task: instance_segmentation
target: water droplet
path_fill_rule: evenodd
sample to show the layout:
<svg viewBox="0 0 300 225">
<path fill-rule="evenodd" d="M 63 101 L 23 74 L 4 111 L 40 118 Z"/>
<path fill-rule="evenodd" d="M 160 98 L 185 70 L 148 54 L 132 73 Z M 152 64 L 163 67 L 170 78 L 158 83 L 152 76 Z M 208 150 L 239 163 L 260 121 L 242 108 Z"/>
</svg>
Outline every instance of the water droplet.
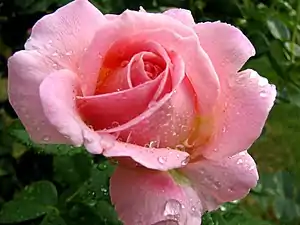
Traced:
<svg viewBox="0 0 300 225">
<path fill-rule="evenodd" d="M 257 166 L 253 165 L 251 167 L 250 165 L 249 171 L 251 171 L 255 169 L 256 167 Z"/>
<path fill-rule="evenodd" d="M 243 160 L 242 159 L 238 159 L 237 162 L 238 165 L 243 163 Z"/>
<path fill-rule="evenodd" d="M 154 107 L 157 103 L 156 101 L 150 101 L 148 105 L 148 108 L 150 108 Z"/>
<path fill-rule="evenodd" d="M 103 188 L 100 189 L 100 190 L 105 193 L 107 192 L 107 189 Z"/>
<path fill-rule="evenodd" d="M 69 139 L 70 139 L 70 136 L 66 135 L 64 135 L 64 138 Z"/>
<path fill-rule="evenodd" d="M 57 57 L 58 55 L 57 51 L 56 53 L 55 51 L 52 55 L 52 56 Z"/>
<path fill-rule="evenodd" d="M 260 92 L 260 97 L 266 97 L 267 95 L 266 90 L 265 92 L 264 90 Z"/>
<path fill-rule="evenodd" d="M 65 53 L 66 56 L 70 56 L 74 53 L 71 51 L 69 51 Z"/>
<path fill-rule="evenodd" d="M 215 181 L 215 183 L 213 183 L 213 187 L 217 190 L 221 187 L 221 183 L 219 181 Z"/>
<path fill-rule="evenodd" d="M 190 157 L 189 156 L 185 158 L 181 163 L 182 166 L 186 166 L 190 160 Z"/>
<path fill-rule="evenodd" d="M 159 146 L 159 141 L 155 140 L 156 141 L 150 141 L 149 146 L 151 148 L 158 148 Z"/>
<path fill-rule="evenodd" d="M 192 212 L 195 212 L 196 211 L 196 207 L 194 206 L 191 207 Z"/>
<path fill-rule="evenodd" d="M 44 141 L 48 142 L 50 139 L 50 137 L 48 136 L 44 136 L 43 139 Z"/>
<path fill-rule="evenodd" d="M 83 50 L 85 53 L 87 50 L 86 46 Z"/>
<path fill-rule="evenodd" d="M 164 216 L 170 217 L 174 219 L 178 219 L 179 218 L 182 207 L 181 203 L 177 200 L 175 199 L 171 199 L 167 201 L 164 208 Z"/>
<path fill-rule="evenodd" d="M 119 126 L 120 125 L 117 121 L 113 121 L 115 122 L 112 122 L 112 127 L 114 128 Z"/>
<path fill-rule="evenodd" d="M 52 64 L 53 68 L 57 69 L 58 67 L 59 66 L 55 63 Z"/>
<path fill-rule="evenodd" d="M 159 156 L 158 158 L 158 162 L 162 164 L 164 164 L 167 160 L 168 159 L 164 156 L 165 157 Z"/>
<path fill-rule="evenodd" d="M 186 151 L 186 147 L 184 145 L 180 144 L 178 146 L 177 144 L 175 148 L 180 151 Z"/>
<path fill-rule="evenodd" d="M 122 61 L 120 66 L 122 67 L 126 67 L 128 65 L 129 61 L 125 61 L 127 60 L 123 61 Z"/>
<path fill-rule="evenodd" d="M 214 148 L 213 151 L 216 152 L 218 151 L 218 148 Z"/>
<path fill-rule="evenodd" d="M 233 192 L 234 191 L 233 188 L 228 188 L 228 192 Z"/>
<path fill-rule="evenodd" d="M 49 39 L 48 44 L 52 44 L 53 42 L 54 41 L 50 40 Z"/>
<path fill-rule="evenodd" d="M 226 129 L 225 125 L 222 129 L 222 132 L 225 133 L 226 131 Z"/>
</svg>

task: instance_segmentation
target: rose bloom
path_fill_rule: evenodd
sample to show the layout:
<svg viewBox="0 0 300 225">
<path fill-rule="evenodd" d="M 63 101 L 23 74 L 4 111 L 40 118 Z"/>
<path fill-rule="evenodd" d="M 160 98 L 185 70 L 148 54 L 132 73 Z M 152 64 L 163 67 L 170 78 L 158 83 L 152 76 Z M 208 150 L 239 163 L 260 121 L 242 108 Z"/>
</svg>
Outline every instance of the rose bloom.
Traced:
<svg viewBox="0 0 300 225">
<path fill-rule="evenodd" d="M 275 86 L 269 84 L 267 79 L 260 76 L 251 69 L 240 71 L 245 62 L 255 54 L 254 47 L 239 29 L 225 23 L 217 22 L 195 23 L 189 10 L 171 9 L 161 13 L 148 13 L 142 9 L 138 12 L 127 10 L 120 15 L 104 15 L 86 0 L 76 0 L 52 13 L 42 18 L 33 26 L 31 35 L 25 45 L 25 50 L 17 52 L 9 59 L 9 97 L 11 104 L 33 140 L 38 143 L 82 145 L 91 153 L 100 154 L 118 161 L 118 166 L 111 179 L 110 192 L 112 201 L 121 220 L 127 225 L 200 225 L 203 213 L 214 210 L 222 203 L 242 198 L 256 185 L 258 178 L 255 162 L 246 151 L 259 136 L 269 112 L 273 105 L 276 94 Z"/>
</svg>

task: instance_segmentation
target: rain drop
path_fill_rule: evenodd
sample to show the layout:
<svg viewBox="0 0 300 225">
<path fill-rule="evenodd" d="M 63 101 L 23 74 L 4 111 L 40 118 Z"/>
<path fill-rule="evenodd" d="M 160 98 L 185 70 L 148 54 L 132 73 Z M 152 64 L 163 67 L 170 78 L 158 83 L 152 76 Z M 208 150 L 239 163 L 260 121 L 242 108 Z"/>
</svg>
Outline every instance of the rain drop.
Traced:
<svg viewBox="0 0 300 225">
<path fill-rule="evenodd" d="M 242 159 L 238 159 L 237 163 L 238 165 L 243 163 L 243 160 Z"/>
<path fill-rule="evenodd" d="M 153 107 L 158 103 L 154 101 L 150 101 L 149 105 L 148 103 L 148 108 L 151 108 Z"/>
<path fill-rule="evenodd" d="M 165 157 L 159 156 L 158 158 L 158 162 L 162 164 L 164 164 L 167 160 L 168 159 L 164 156 Z"/>
<path fill-rule="evenodd" d="M 70 56 L 74 53 L 71 51 L 69 51 L 65 53 L 66 56 Z"/>
<path fill-rule="evenodd" d="M 177 219 L 179 218 L 182 207 L 181 203 L 177 200 L 173 199 L 171 199 L 167 201 L 164 208 L 164 216 L 169 217 L 175 218 Z"/>
<path fill-rule="evenodd" d="M 112 122 L 112 127 L 115 128 L 113 127 L 118 127 L 120 125 L 117 121 L 113 121 L 115 122 Z"/>
<path fill-rule="evenodd" d="M 56 53 L 55 51 L 52 55 L 52 56 L 57 57 L 58 55 L 57 51 Z"/>
<path fill-rule="evenodd" d="M 185 151 L 186 149 L 184 145 L 179 144 L 178 146 L 177 144 L 175 148 L 180 151 Z"/>
<path fill-rule="evenodd" d="M 225 133 L 226 131 L 226 129 L 225 125 L 222 129 L 222 132 Z"/>
<path fill-rule="evenodd" d="M 50 137 L 48 136 L 44 136 L 43 139 L 44 141 L 48 142 L 50 139 Z"/>
<path fill-rule="evenodd" d="M 182 166 L 186 166 L 188 163 L 190 159 L 189 155 L 188 157 L 185 158 L 181 163 Z"/>
<path fill-rule="evenodd" d="M 260 97 L 266 97 L 267 95 L 266 91 L 261 91 L 260 93 Z"/>
<path fill-rule="evenodd" d="M 159 141 L 155 141 L 157 140 L 154 141 L 150 141 L 149 146 L 151 148 L 158 148 L 159 146 Z"/>
</svg>

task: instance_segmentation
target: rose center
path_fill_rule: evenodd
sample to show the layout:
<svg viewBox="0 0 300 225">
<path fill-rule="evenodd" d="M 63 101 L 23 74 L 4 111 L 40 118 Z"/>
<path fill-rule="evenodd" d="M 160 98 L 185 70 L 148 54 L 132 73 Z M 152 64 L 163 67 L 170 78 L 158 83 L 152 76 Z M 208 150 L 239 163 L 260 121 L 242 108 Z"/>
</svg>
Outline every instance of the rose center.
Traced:
<svg viewBox="0 0 300 225">
<path fill-rule="evenodd" d="M 144 70 L 145 70 L 147 74 L 150 79 L 154 79 L 163 71 L 160 66 L 148 61 L 144 62 Z"/>
</svg>

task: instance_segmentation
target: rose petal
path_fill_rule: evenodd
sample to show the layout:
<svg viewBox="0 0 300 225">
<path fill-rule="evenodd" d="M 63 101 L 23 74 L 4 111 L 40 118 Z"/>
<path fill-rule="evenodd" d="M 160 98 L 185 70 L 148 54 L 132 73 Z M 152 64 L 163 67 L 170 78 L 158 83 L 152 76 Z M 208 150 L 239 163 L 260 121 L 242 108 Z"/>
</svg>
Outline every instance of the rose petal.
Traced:
<svg viewBox="0 0 300 225">
<path fill-rule="evenodd" d="M 166 11 L 163 14 L 171 17 L 177 20 L 178 20 L 184 24 L 191 27 L 195 25 L 195 23 L 193 17 L 191 13 L 191 11 L 184 9 L 170 9 Z"/>
<path fill-rule="evenodd" d="M 53 13 L 45 16 L 41 19 L 33 26 L 31 35 L 25 45 L 25 50 L 36 50 L 53 60 L 58 69 L 65 68 L 73 71 L 80 75 L 83 74 L 82 80 L 88 85 L 90 81 L 88 76 L 84 75 L 91 73 L 98 73 L 98 71 L 91 71 L 88 63 L 86 67 L 82 66 L 78 67 L 79 63 L 84 56 L 85 52 L 98 28 L 106 22 L 105 18 L 97 8 L 92 5 L 89 1 L 83 0 L 76 0 L 58 9 L 58 10 Z"/>
<path fill-rule="evenodd" d="M 247 152 L 243 152 L 228 158 L 217 161 L 207 159 L 203 159 L 194 163 L 190 163 L 185 167 L 179 170 L 191 181 L 193 187 L 197 192 L 203 203 L 204 210 L 208 210 L 211 211 L 217 209 L 217 207 L 223 203 L 235 200 L 240 199 L 247 195 L 250 189 L 256 186 L 258 178 L 258 175 L 255 162 Z"/>
<path fill-rule="evenodd" d="M 194 28 L 199 38 L 202 47 L 209 57 L 212 62 L 220 80 L 225 79 L 230 76 L 236 74 L 250 57 L 255 55 L 255 50 L 252 44 L 242 32 L 237 28 L 228 24 L 219 22 L 206 22 L 204 23 L 198 23 Z"/>
<path fill-rule="evenodd" d="M 186 62 L 186 73 L 191 82 L 195 92 L 199 99 L 198 100 L 202 114 L 209 114 L 213 109 L 219 94 L 219 81 L 211 62 L 209 58 L 200 45 L 198 38 L 192 29 L 173 19 L 164 15 L 148 13 L 136 12 L 127 10 L 116 19 L 100 27 L 87 52 L 88 54 L 85 60 L 89 60 L 89 65 L 94 66 L 93 71 L 99 70 L 101 66 L 99 63 L 99 55 L 104 57 L 112 44 L 116 41 L 130 37 L 134 40 L 145 41 L 151 41 L 156 42 L 163 46 L 168 52 L 176 52 L 182 57 L 184 62 Z M 93 78 L 97 80 L 97 75 Z M 140 32 L 141 29 L 145 31 Z"/>
<path fill-rule="evenodd" d="M 136 162 L 147 168 L 157 170 L 165 171 L 176 168 L 179 168 L 186 165 L 189 160 L 189 154 L 185 152 L 171 149 L 169 148 L 151 148 L 143 147 L 136 145 L 117 141 L 113 142 L 108 138 L 102 141 L 102 145 L 104 149 L 103 155 L 106 157 L 129 157 Z M 105 137 L 105 134 L 100 135 Z"/>
<path fill-rule="evenodd" d="M 245 70 L 228 80 L 227 86 L 223 93 L 222 98 L 217 108 L 220 110 L 216 116 L 217 121 L 215 125 L 215 130 L 211 141 L 203 149 L 199 149 L 198 153 L 210 158 L 221 158 L 225 156 L 230 156 L 249 148 L 260 135 L 268 115 L 274 103 L 276 92 L 275 86 L 269 84 L 267 79 L 260 76 L 253 70 Z"/>
<path fill-rule="evenodd" d="M 91 125 L 96 130 L 106 129 L 123 124 L 138 116 L 140 114 L 147 110 L 149 102 L 152 100 L 154 95 L 160 84 L 161 78 L 145 83 L 134 88 L 112 93 L 92 96 L 81 97 L 77 97 L 77 103 L 79 112 L 86 123 Z"/>
<path fill-rule="evenodd" d="M 33 141 L 40 143 L 45 143 L 49 142 L 49 137 L 51 137 L 51 142 L 54 143 L 68 144 L 71 142 L 62 136 L 49 121 L 43 111 L 39 94 L 39 86 L 46 76 L 55 71 L 50 60 L 44 57 L 36 51 L 19 51 L 9 58 L 8 63 L 8 93 L 10 102 L 18 116 L 22 122 Z"/>
<path fill-rule="evenodd" d="M 166 224 L 167 220 L 168 224 L 187 225 L 199 225 L 201 222 L 201 204 L 194 190 L 187 186 L 181 186 L 175 183 L 172 177 L 167 172 L 159 172 L 143 169 L 129 169 L 122 167 L 118 167 L 113 175 L 111 179 L 110 191 L 112 201 L 120 218 L 124 223 L 124 225 L 131 225 L 135 224 L 144 225 L 153 225 Z"/>
<path fill-rule="evenodd" d="M 96 153 L 100 154 L 102 151 L 102 146 L 101 137 L 95 132 L 89 129 L 83 122 L 76 111 L 75 98 L 78 94 L 79 88 L 79 80 L 76 74 L 68 70 L 60 70 L 52 73 L 46 77 L 40 86 L 40 93 L 41 101 L 45 115 L 55 128 L 68 139 L 70 139 L 73 144 L 77 146 L 84 144 L 88 151 L 92 153 Z M 49 142 L 52 142 L 51 137 L 49 137 Z"/>
</svg>

